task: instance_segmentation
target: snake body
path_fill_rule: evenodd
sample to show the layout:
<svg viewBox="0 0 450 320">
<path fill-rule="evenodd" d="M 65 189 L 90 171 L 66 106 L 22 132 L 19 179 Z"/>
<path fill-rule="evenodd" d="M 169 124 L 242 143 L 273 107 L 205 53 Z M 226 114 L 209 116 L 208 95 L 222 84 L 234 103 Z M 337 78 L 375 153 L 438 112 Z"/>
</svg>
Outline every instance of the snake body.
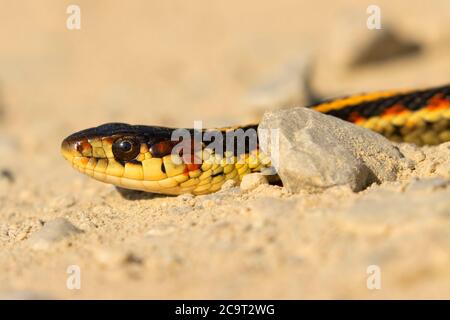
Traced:
<svg viewBox="0 0 450 320">
<path fill-rule="evenodd" d="M 247 143 L 253 138 L 257 141 L 257 125 L 206 130 L 185 129 L 188 138 L 174 140 L 173 135 L 176 129 L 167 127 L 132 125 L 121 123 L 109 123 L 75 133 L 63 140 L 61 148 L 62 155 L 75 169 L 97 180 L 125 188 L 157 193 L 177 195 L 182 193 L 205 194 L 218 191 L 226 180 L 233 180 L 238 184 L 246 174 L 271 169 L 271 161 L 265 154 L 259 151 L 258 144 Z M 450 140 L 450 85 L 430 89 L 407 91 L 388 91 L 357 95 L 325 101 L 308 107 L 317 111 L 336 117 L 377 132 L 394 141 L 414 143 L 419 145 L 443 143 Z M 212 134 L 222 147 L 220 153 L 205 144 L 203 138 L 206 134 Z M 247 139 L 231 142 L 227 134 L 240 130 L 246 134 Z"/>
</svg>

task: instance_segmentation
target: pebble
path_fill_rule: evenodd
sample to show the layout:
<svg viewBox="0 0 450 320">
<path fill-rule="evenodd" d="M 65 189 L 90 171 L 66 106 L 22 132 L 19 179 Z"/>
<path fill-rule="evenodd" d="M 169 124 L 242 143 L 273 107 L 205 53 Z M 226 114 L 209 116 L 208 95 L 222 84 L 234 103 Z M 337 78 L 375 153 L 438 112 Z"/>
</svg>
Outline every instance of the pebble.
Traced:
<svg viewBox="0 0 450 320">
<path fill-rule="evenodd" d="M 270 156 L 285 187 L 292 192 L 299 192 L 303 190 L 316 192 L 333 186 L 347 185 L 354 191 L 361 191 L 374 182 L 394 181 L 403 165 L 403 157 L 397 148 L 389 141 L 379 134 L 334 117 L 323 114 L 307 108 L 299 107 L 266 113 L 258 127 L 258 131 L 261 142 L 261 149 Z M 265 143 L 273 133 L 272 129 L 278 129 L 279 138 L 278 149 L 277 144 Z"/>
<path fill-rule="evenodd" d="M 226 180 L 223 184 L 221 188 L 222 191 L 224 191 L 232 189 L 235 187 L 236 187 L 236 181 L 234 180 Z"/>
<path fill-rule="evenodd" d="M 63 239 L 73 235 L 83 232 L 83 231 L 74 226 L 71 222 L 64 218 L 58 218 L 46 222 L 42 228 L 34 233 L 27 241 L 28 244 L 31 248 L 39 250 L 42 249 L 47 249 L 53 244 Z"/>
<path fill-rule="evenodd" d="M 177 200 L 178 199 L 184 202 L 187 202 L 194 198 L 194 196 L 193 195 L 189 193 L 184 193 L 186 194 L 181 194 L 177 196 Z"/>
<path fill-rule="evenodd" d="M 266 176 L 260 173 L 251 173 L 253 174 L 248 174 L 243 176 L 240 186 L 241 190 L 246 191 L 250 191 L 255 189 L 259 186 L 261 185 L 268 184 L 268 180 L 267 180 Z"/>
</svg>

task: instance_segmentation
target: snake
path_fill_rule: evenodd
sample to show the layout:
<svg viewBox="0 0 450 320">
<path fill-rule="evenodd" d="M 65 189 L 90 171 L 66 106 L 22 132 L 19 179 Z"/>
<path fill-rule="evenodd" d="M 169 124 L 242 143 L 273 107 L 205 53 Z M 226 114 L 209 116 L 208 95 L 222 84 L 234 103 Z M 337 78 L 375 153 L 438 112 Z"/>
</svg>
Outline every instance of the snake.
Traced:
<svg viewBox="0 0 450 320">
<path fill-rule="evenodd" d="M 196 195 L 208 194 L 220 190 L 225 182 L 231 180 L 239 185 L 245 175 L 256 172 L 262 172 L 271 175 L 271 159 L 259 148 L 257 124 L 216 129 L 182 129 L 183 137 L 174 138 L 174 133 L 181 129 L 157 126 L 133 125 L 122 123 L 107 123 L 102 125 L 80 131 L 70 135 L 61 142 L 61 154 L 76 170 L 97 180 L 123 188 L 169 195 L 178 195 L 188 193 Z M 353 95 L 326 100 L 307 106 L 315 111 L 344 120 L 376 132 L 395 142 L 404 142 L 419 145 L 435 145 L 450 141 L 450 85 L 423 89 L 382 91 Z M 221 148 L 212 148 L 203 140 L 207 136 Z M 237 131 L 245 134 L 244 139 L 236 140 L 236 136 L 228 135 Z"/>
</svg>

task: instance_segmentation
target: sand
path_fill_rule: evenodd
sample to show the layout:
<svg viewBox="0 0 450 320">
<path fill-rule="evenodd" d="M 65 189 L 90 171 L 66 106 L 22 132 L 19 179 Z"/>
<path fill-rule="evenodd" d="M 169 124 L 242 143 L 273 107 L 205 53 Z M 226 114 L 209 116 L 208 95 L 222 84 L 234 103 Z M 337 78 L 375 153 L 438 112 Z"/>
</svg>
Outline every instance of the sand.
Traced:
<svg viewBox="0 0 450 320">
<path fill-rule="evenodd" d="M 305 298 L 450 298 L 450 182 L 449 144 L 433 147 L 398 146 L 412 163 L 396 181 L 372 186 L 357 194 L 345 187 L 335 187 L 320 193 L 292 194 L 282 187 L 263 184 L 244 191 L 232 185 L 215 194 L 195 197 L 187 195 L 175 197 L 138 193 L 119 194 L 114 187 L 94 181 L 75 172 L 58 153 L 61 140 L 72 132 L 109 121 L 191 127 L 194 120 L 202 120 L 205 126 L 243 124 L 260 119 L 263 109 L 251 103 L 248 96 L 252 89 L 271 77 L 281 67 L 300 57 L 315 56 L 319 67 L 312 83 L 325 95 L 401 87 L 431 86 L 449 82 L 450 29 L 448 23 L 450 7 L 446 1 L 409 1 L 407 16 L 404 1 L 378 1 L 388 22 L 401 33 L 414 38 L 423 47 L 420 53 L 358 70 L 344 71 L 324 54 L 337 27 L 348 22 L 357 29 L 366 24 L 366 3 L 355 5 L 353 1 L 293 1 L 229 3 L 202 0 L 193 5 L 184 1 L 165 3 L 143 1 L 113 2 L 78 1 L 82 11 L 81 30 L 66 30 L 66 6 L 52 1 L 3 3 L 1 13 L 3 46 L 0 57 L 0 297 L 5 298 L 270 298 L 300 299 Z M 80 289 L 73 288 L 73 270 L 80 272 Z M 373 269 L 380 275 L 380 282 L 373 281 Z"/>
</svg>

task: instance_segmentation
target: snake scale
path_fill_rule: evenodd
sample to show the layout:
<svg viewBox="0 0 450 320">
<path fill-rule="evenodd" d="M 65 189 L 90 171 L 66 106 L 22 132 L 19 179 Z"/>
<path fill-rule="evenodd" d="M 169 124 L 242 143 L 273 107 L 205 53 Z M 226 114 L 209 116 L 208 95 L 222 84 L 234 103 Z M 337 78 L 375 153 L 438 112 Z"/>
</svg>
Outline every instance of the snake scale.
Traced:
<svg viewBox="0 0 450 320">
<path fill-rule="evenodd" d="M 125 188 L 157 193 L 175 195 L 185 193 L 200 195 L 218 191 L 226 180 L 233 180 L 239 183 L 244 175 L 270 168 L 271 164 L 270 159 L 258 150 L 258 145 L 245 142 L 231 143 L 227 138 L 227 133 L 240 129 L 245 132 L 250 132 L 249 137 L 257 138 L 257 125 L 207 130 L 185 129 L 188 134 L 187 139 L 172 140 L 175 128 L 109 123 L 75 133 L 63 140 L 61 148 L 62 155 L 77 170 L 97 180 Z M 450 84 L 439 87 L 421 90 L 401 91 L 387 91 L 356 95 L 324 101 L 309 107 L 315 110 L 353 123 L 379 133 L 393 141 L 432 145 L 450 141 Z M 223 148 L 218 152 L 204 143 L 203 136 L 208 133 L 214 133 Z"/>
</svg>

